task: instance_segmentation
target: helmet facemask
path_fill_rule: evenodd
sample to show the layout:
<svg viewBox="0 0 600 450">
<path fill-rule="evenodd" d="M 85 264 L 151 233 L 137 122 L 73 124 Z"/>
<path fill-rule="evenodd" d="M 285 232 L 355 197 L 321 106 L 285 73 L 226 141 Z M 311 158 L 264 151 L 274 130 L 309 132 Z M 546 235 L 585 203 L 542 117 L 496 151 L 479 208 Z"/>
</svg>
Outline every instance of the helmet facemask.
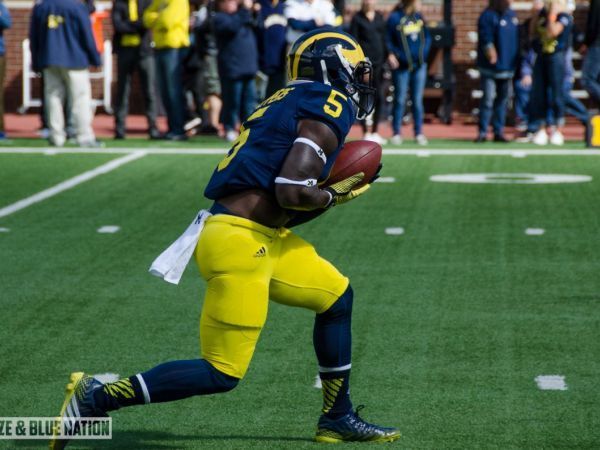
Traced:
<svg viewBox="0 0 600 450">
<path fill-rule="evenodd" d="M 335 50 L 345 69 L 340 74 L 346 90 L 357 108 L 357 119 L 363 120 L 373 111 L 376 91 L 374 87 L 373 72 L 373 68 L 371 62 L 367 60 L 360 61 L 353 67 L 343 55 L 338 45 Z"/>
</svg>

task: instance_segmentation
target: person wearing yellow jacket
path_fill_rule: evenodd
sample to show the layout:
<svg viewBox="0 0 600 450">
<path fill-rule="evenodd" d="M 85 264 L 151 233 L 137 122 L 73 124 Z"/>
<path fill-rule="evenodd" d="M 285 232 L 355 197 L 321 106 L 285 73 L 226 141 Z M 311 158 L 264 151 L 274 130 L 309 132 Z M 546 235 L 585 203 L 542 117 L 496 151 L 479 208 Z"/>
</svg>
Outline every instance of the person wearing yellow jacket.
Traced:
<svg viewBox="0 0 600 450">
<path fill-rule="evenodd" d="M 162 103 L 166 111 L 168 123 L 168 131 L 164 138 L 171 140 L 185 140 L 186 136 L 184 131 L 185 109 L 185 104 L 182 86 L 182 61 L 190 44 L 189 37 L 189 5 L 188 0 L 153 0 L 150 6 L 144 11 L 143 18 L 144 26 L 152 31 L 155 48 L 154 52 L 157 76 Z"/>
</svg>

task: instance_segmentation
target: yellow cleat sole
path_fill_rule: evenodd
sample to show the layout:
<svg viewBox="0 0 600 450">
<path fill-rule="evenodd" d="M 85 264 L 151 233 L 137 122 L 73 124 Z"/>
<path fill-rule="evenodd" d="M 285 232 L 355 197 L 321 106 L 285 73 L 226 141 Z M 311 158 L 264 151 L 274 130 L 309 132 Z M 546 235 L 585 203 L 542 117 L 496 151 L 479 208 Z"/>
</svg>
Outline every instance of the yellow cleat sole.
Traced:
<svg viewBox="0 0 600 450">
<path fill-rule="evenodd" d="M 315 441 L 319 443 L 324 443 L 335 444 L 345 442 L 376 442 L 380 443 L 387 442 L 392 442 L 397 440 L 401 437 L 400 433 L 392 435 L 383 437 L 368 441 L 346 441 L 340 437 L 339 438 L 331 436 L 319 435 L 315 436 Z"/>
<path fill-rule="evenodd" d="M 65 393 L 66 391 L 65 399 L 62 405 L 59 415 L 57 419 L 63 417 L 69 404 L 70 403 L 75 392 L 77 386 L 84 377 L 84 372 L 75 372 L 70 374 L 69 382 L 66 386 Z M 57 430 L 56 427 L 53 431 L 53 436 L 49 444 L 50 450 L 62 450 L 66 445 L 68 441 L 56 439 Z"/>
</svg>

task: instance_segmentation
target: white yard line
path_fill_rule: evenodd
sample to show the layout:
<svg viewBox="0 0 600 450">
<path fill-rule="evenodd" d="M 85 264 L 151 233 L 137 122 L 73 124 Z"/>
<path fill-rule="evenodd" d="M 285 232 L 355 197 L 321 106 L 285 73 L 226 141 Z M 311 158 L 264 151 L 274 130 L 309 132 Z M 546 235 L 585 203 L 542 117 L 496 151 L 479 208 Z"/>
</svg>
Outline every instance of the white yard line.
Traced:
<svg viewBox="0 0 600 450">
<path fill-rule="evenodd" d="M 527 235 L 534 236 L 540 236 L 544 234 L 545 234 L 545 230 L 541 228 L 528 228 L 525 230 L 525 234 Z"/>
<path fill-rule="evenodd" d="M 565 381 L 565 376 L 561 375 L 540 375 L 535 378 L 536 384 L 540 390 L 567 390 L 568 387 Z"/>
<path fill-rule="evenodd" d="M 105 225 L 97 229 L 97 233 L 104 234 L 112 234 L 116 233 L 120 230 L 120 226 L 112 225 Z"/>
<path fill-rule="evenodd" d="M 147 153 L 138 150 L 137 152 L 129 154 L 125 156 L 111 161 L 60 183 L 54 186 L 23 199 L 0 209 L 0 218 L 5 217 L 16 212 L 35 204 L 92 179 L 100 175 L 105 174 L 137 159 L 144 157 Z"/>
<path fill-rule="evenodd" d="M 514 157 L 516 152 L 517 157 L 534 156 L 600 156 L 600 150 L 588 149 L 577 150 L 557 149 L 530 149 L 524 148 L 518 149 L 490 149 L 486 150 L 472 149 L 431 149 L 425 150 L 421 149 L 396 149 L 391 148 L 382 150 L 384 155 L 397 156 L 422 156 L 426 153 L 429 156 L 505 156 Z M 144 149 L 136 148 L 111 148 L 97 149 L 75 148 L 63 148 L 59 149 L 51 149 L 53 154 L 128 154 L 142 152 L 152 155 L 217 155 L 224 154 L 229 150 L 225 148 L 148 148 Z M 39 147 L 17 147 L 13 148 L 0 148 L 0 154 L 47 154 L 49 148 Z"/>
<path fill-rule="evenodd" d="M 390 235 L 403 235 L 405 232 L 404 228 L 400 227 L 389 227 L 385 229 L 385 234 Z"/>
</svg>

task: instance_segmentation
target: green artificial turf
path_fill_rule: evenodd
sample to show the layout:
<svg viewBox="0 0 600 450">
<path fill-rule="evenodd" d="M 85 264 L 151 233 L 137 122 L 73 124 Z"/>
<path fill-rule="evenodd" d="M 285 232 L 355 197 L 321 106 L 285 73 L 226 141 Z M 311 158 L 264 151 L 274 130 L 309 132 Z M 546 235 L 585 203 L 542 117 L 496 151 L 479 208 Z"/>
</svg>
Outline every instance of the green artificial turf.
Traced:
<svg viewBox="0 0 600 450">
<path fill-rule="evenodd" d="M 491 156 L 385 156 L 383 176 L 396 177 L 396 183 L 378 183 L 364 196 L 296 230 L 350 278 L 354 289 L 352 397 L 356 405 L 365 404 L 364 417 L 373 422 L 400 427 L 403 436 L 393 447 L 417 449 L 599 448 L 600 434 L 598 374 L 600 370 L 600 239 L 599 234 L 600 156 L 530 156 L 521 159 Z M 0 416 L 51 416 L 57 414 L 70 371 L 131 375 L 168 360 L 198 357 L 198 320 L 205 286 L 192 263 L 179 286 L 171 286 L 146 273 L 151 261 L 184 230 L 198 209 L 209 205 L 201 193 L 220 155 L 149 155 L 0 220 L 10 232 L 0 234 Z M 318 448 L 312 440 L 321 400 L 320 391 L 312 387 L 317 370 L 311 342 L 313 316 L 309 312 L 273 304 L 248 375 L 232 393 L 113 412 L 113 441 L 78 442 L 73 448 L 173 449 L 188 448 Z M 120 155 L 0 155 L 0 208 Z M 594 176 L 591 183 L 547 185 L 449 184 L 428 181 L 436 173 L 574 173 Z M 536 375 L 565 375 L 567 391 L 541 391 L 535 386 Z M 43 448 L 44 442 L 0 440 L 0 448 Z M 97 234 L 101 225 L 120 225 L 118 234 Z M 385 235 L 386 227 L 404 227 L 403 236 Z M 545 228 L 543 236 L 526 236 L 525 228 Z"/>
</svg>

